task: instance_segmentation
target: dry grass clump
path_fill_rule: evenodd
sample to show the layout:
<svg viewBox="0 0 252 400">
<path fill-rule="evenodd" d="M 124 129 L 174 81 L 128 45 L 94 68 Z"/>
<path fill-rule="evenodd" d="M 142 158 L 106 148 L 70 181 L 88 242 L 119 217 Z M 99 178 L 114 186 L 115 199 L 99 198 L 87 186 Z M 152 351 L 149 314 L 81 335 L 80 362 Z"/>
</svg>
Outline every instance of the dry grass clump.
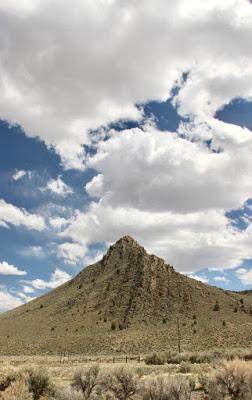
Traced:
<svg viewBox="0 0 252 400">
<path fill-rule="evenodd" d="M 11 399 L 15 400 L 15 393 L 21 393 L 17 399 L 22 400 L 31 400 L 39 400 L 46 399 L 54 395 L 55 391 L 54 387 L 51 382 L 47 374 L 42 370 L 37 370 L 30 368 L 29 369 L 25 369 L 18 372 L 12 372 L 5 374 L 0 377 L 0 399 Z"/>
</svg>

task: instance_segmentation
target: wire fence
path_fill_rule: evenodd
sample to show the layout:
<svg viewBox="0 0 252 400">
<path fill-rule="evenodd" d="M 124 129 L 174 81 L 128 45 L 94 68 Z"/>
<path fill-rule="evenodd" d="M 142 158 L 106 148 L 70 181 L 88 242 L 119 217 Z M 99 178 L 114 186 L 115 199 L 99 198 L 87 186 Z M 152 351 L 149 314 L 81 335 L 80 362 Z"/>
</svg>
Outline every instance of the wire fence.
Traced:
<svg viewBox="0 0 252 400">
<path fill-rule="evenodd" d="M 71 362 L 71 363 L 75 362 L 90 363 L 94 362 L 99 363 L 105 362 L 108 363 L 125 363 L 127 364 L 132 362 L 136 362 L 140 363 L 144 361 L 144 359 L 140 356 L 121 355 L 119 356 L 96 356 L 91 357 L 80 354 L 76 354 L 68 351 L 62 351 L 59 355 L 59 359 L 60 363 L 67 363 Z"/>
</svg>

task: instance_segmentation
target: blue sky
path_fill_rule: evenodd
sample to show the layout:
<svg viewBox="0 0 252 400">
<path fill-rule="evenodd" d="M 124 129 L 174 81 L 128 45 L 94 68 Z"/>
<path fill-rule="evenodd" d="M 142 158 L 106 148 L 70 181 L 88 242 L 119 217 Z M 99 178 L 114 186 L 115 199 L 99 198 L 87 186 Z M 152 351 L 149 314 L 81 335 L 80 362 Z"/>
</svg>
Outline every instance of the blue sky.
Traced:
<svg viewBox="0 0 252 400">
<path fill-rule="evenodd" d="M 49 291 L 72 277 L 87 265 L 101 258 L 109 245 L 125 234 L 131 234 L 150 252 L 162 257 L 179 271 L 207 283 L 231 290 L 244 290 L 252 288 L 252 170 L 250 161 L 252 148 L 252 64 L 248 45 L 252 36 L 252 4 L 244 0 L 234 1 L 232 12 L 227 0 L 221 5 L 211 0 L 207 6 L 195 0 L 189 11 L 184 0 L 169 5 L 160 0 L 160 9 L 150 0 L 142 13 L 131 0 L 126 6 L 107 1 L 83 4 L 74 0 L 79 8 L 78 18 L 66 1 L 61 8 L 56 0 L 52 9 L 47 1 L 29 0 L 0 5 L 0 19 L 4 21 L 0 43 L 0 179 L 0 311 L 5 311 Z M 159 12 L 164 6 L 168 15 L 176 16 L 172 21 Z M 55 24 L 51 16 L 61 14 L 61 25 Z M 120 36 L 121 23 L 126 24 L 125 37 Z M 92 41 L 85 40 L 87 22 Z M 109 29 L 112 17 L 116 22 L 113 33 Z M 33 40 L 26 40 L 31 29 L 34 33 Z M 104 19 L 99 20 L 96 6 Z M 146 41 L 150 46 L 152 53 L 145 46 Z M 217 31 L 219 40 L 213 42 Z M 96 49 L 89 44 L 97 43 Z M 84 39 L 80 44 L 79 35 Z"/>
</svg>

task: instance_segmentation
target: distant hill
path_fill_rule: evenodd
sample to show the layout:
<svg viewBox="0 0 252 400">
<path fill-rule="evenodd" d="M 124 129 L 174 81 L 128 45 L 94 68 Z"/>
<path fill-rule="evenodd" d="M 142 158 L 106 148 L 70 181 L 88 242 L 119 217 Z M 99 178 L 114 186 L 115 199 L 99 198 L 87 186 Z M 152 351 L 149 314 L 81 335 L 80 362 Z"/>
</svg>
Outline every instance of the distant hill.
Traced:
<svg viewBox="0 0 252 400">
<path fill-rule="evenodd" d="M 252 295 L 252 290 L 243 290 L 245 291 L 240 291 L 237 293 L 246 294 Z"/>
<path fill-rule="evenodd" d="M 216 347 L 247 347 L 252 345 L 252 317 L 251 313 L 252 301 L 251 295 L 246 293 L 236 293 L 230 292 L 198 282 L 175 271 L 173 267 L 154 255 L 150 255 L 131 237 L 125 236 L 111 246 L 102 260 L 82 270 L 75 278 L 47 294 L 27 304 L 17 308 L 0 316 L 0 354 L 11 354 L 58 353 L 63 350 L 86 354 L 106 354 L 121 353 L 136 354 L 177 349 L 177 329 L 179 324 L 181 335 L 181 350 L 199 350 Z"/>
</svg>

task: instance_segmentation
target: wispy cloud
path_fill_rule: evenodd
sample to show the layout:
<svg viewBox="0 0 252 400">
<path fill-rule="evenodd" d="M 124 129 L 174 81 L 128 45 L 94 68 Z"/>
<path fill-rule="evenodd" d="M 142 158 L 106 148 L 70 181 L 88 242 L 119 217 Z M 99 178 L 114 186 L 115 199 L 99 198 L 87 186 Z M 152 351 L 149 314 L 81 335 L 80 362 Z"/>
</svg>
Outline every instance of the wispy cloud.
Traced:
<svg viewBox="0 0 252 400">
<path fill-rule="evenodd" d="M 226 284 L 230 281 L 226 278 L 228 277 L 222 276 L 216 276 L 212 279 L 216 282 L 221 282 Z"/>
<path fill-rule="evenodd" d="M 252 285 L 252 269 L 245 269 L 241 268 L 236 271 L 236 275 L 243 285 Z"/>
<path fill-rule="evenodd" d="M 191 274 L 187 276 L 191 277 L 190 278 L 194 279 L 203 283 L 208 283 L 209 279 L 204 275 Z"/>
<path fill-rule="evenodd" d="M 58 176 L 57 179 L 50 179 L 48 182 L 46 187 L 44 188 L 42 188 L 42 190 L 46 190 L 59 196 L 63 196 L 64 197 L 73 193 L 73 191 L 71 187 L 64 182 L 60 176 Z"/>
<path fill-rule="evenodd" d="M 33 171 L 17 170 L 16 170 L 12 177 L 13 180 L 16 181 L 17 181 L 25 177 L 32 178 L 33 173 L 31 172 Z"/>
</svg>

